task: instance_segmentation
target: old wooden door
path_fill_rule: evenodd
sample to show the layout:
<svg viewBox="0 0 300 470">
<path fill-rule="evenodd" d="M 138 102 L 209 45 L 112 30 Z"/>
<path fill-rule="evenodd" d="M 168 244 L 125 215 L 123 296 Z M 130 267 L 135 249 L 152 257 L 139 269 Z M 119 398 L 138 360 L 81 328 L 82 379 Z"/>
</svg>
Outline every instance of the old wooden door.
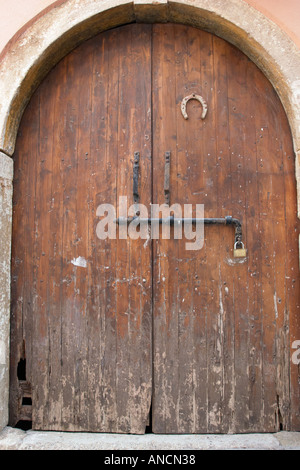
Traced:
<svg viewBox="0 0 300 470">
<path fill-rule="evenodd" d="M 299 311 L 299 281 L 294 157 L 289 127 L 281 104 L 271 85 L 253 63 L 237 49 L 217 37 L 190 27 L 169 24 L 165 25 L 130 25 L 103 33 L 79 47 L 58 64 L 35 93 L 23 117 L 16 148 L 15 171 L 12 273 L 11 368 L 11 425 L 21 420 L 30 420 L 34 429 L 44 429 L 144 433 L 148 424 L 155 433 L 267 432 L 283 429 L 300 430 L 298 368 L 291 360 L 293 342 L 300 338 Z M 151 203 L 164 203 L 165 152 L 170 151 L 170 204 L 204 204 L 206 218 L 231 215 L 242 220 L 247 258 L 233 258 L 234 231 L 228 226 L 205 226 L 204 248 L 196 251 L 186 250 L 186 240 L 171 239 L 99 239 L 96 235 L 98 205 L 108 203 L 118 208 L 119 196 L 127 196 L 129 205 L 133 204 L 133 166 L 135 151 L 140 152 L 138 193 L 140 202 L 150 209 Z M 201 95 L 209 105 L 205 119 L 201 119 L 202 107 L 195 99 L 187 104 L 188 119 L 184 121 L 181 111 L 181 100 L 193 93 Z"/>
<path fill-rule="evenodd" d="M 149 177 L 151 173 L 151 64 L 150 49 L 151 27 L 133 27 L 105 33 L 83 45 L 65 58 L 46 79 L 31 101 L 21 127 L 16 154 L 13 268 L 12 343 L 12 421 L 23 419 L 22 412 L 31 411 L 26 405 L 18 411 L 23 388 L 32 388 L 32 424 L 34 429 L 51 429 L 141 433 L 145 431 L 151 400 L 152 373 L 151 338 L 151 246 L 143 247 L 143 240 L 115 239 L 98 240 L 96 232 L 98 222 L 97 209 L 101 204 L 116 204 L 120 196 L 128 196 L 128 204 L 132 204 L 132 162 L 134 150 L 142 150 L 140 195 L 147 204 L 151 203 Z M 21 385 L 17 376 L 18 362 L 27 358 Z"/>
</svg>

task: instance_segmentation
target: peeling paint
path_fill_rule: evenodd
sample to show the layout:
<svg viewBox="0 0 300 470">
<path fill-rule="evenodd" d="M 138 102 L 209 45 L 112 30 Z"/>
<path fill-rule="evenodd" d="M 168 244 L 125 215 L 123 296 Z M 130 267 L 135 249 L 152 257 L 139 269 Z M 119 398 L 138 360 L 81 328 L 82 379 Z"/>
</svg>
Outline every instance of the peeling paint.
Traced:
<svg viewBox="0 0 300 470">
<path fill-rule="evenodd" d="M 242 264 L 246 263 L 247 259 L 248 258 L 238 258 L 234 259 L 230 258 L 226 258 L 225 261 L 229 266 L 234 266 L 238 264 Z"/>
<path fill-rule="evenodd" d="M 70 262 L 75 266 L 82 267 L 86 268 L 87 267 L 87 263 L 86 259 L 80 256 L 79 257 L 75 259 L 74 257 L 73 260 Z"/>
<path fill-rule="evenodd" d="M 275 291 L 273 298 L 274 298 L 274 302 L 275 316 L 276 320 L 278 318 L 278 314 L 277 301 L 277 296 Z"/>
</svg>

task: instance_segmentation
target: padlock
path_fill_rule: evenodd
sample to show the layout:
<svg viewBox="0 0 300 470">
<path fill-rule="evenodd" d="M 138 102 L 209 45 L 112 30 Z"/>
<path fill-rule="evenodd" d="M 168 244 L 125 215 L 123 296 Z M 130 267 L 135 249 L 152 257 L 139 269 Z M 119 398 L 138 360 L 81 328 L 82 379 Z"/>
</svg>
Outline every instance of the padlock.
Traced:
<svg viewBox="0 0 300 470">
<path fill-rule="evenodd" d="M 234 244 L 234 248 L 233 255 L 234 253 L 234 258 L 243 258 L 247 256 L 247 249 L 244 248 L 244 246 L 243 242 L 237 242 Z M 242 248 L 237 248 L 237 245 L 242 245 Z"/>
</svg>

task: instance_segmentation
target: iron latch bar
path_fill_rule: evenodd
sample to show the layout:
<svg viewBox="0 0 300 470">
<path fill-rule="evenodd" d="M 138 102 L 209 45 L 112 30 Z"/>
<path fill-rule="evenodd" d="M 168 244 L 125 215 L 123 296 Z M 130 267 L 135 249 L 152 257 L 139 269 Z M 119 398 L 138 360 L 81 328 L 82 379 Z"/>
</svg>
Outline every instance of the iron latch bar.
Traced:
<svg viewBox="0 0 300 470">
<path fill-rule="evenodd" d="M 139 202 L 138 184 L 139 180 L 139 169 L 140 153 L 138 152 L 134 152 L 133 174 L 133 199 L 135 204 Z"/>
<path fill-rule="evenodd" d="M 128 224 L 134 220 L 141 224 L 145 223 L 149 224 L 154 223 L 162 225 L 164 223 L 172 225 L 178 224 L 178 225 L 187 223 L 191 224 L 202 223 L 209 225 L 230 225 L 234 226 L 235 230 L 235 245 L 238 246 L 242 244 L 242 226 L 241 222 L 237 219 L 231 216 L 227 216 L 223 218 L 177 218 L 173 216 L 168 217 L 164 218 L 143 218 L 136 216 L 128 218 L 119 218 L 115 219 L 115 223 L 120 224 Z"/>
<path fill-rule="evenodd" d="M 170 151 L 167 151 L 165 154 L 165 165 L 164 184 L 164 190 L 165 204 L 169 205 L 170 201 L 170 155 L 171 155 Z"/>
</svg>

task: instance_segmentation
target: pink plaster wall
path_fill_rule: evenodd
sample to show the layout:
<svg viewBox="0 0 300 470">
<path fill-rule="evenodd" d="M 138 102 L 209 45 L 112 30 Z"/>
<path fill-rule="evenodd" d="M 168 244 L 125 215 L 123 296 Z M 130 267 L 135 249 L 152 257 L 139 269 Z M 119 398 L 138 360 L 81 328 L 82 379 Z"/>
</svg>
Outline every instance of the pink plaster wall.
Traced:
<svg viewBox="0 0 300 470">
<path fill-rule="evenodd" d="M 55 1 L 51 0 L 0 0 L 0 50 L 1 52 L 7 43 L 14 35 L 17 31 L 35 16 Z"/>
<path fill-rule="evenodd" d="M 254 7 L 261 12 L 270 19 L 279 25 L 282 30 L 283 30 L 290 36 L 300 49 L 300 0 L 244 0 L 249 4 Z"/>
<path fill-rule="evenodd" d="M 49 0 L 0 0 L 0 53 L 10 39 L 29 21 L 46 8 L 53 4 L 57 3 L 57 1 Z M 290 36 L 300 49 L 300 0 L 241 0 L 246 2 L 260 11 L 266 16 L 275 22 Z"/>
</svg>

